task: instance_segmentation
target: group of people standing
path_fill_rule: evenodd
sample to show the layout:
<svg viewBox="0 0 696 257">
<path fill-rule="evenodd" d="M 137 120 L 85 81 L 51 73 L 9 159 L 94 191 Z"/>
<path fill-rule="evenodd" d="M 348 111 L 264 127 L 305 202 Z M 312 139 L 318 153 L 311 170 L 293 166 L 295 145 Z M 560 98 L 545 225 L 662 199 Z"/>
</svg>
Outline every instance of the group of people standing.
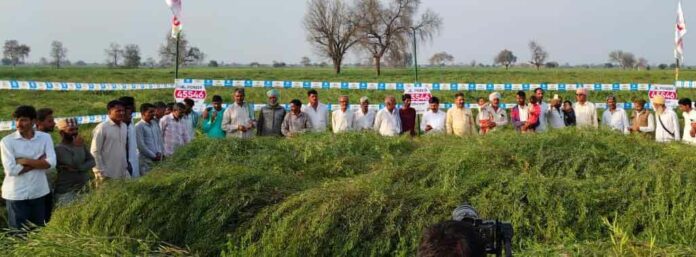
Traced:
<svg viewBox="0 0 696 257">
<path fill-rule="evenodd" d="M 454 94 L 454 106 L 445 112 L 440 109 L 440 101 L 436 96 L 430 99 L 428 110 L 421 117 L 419 127 L 417 111 L 411 106 L 411 95 L 401 95 L 402 106 L 398 109 L 394 95 L 384 98 L 384 108 L 378 111 L 369 109 L 370 102 L 366 96 L 359 99 L 360 107 L 356 110 L 351 110 L 349 96 L 339 96 L 340 107 L 329 115 L 328 106 L 320 102 L 318 92 L 312 89 L 307 92 L 308 102 L 305 106 L 299 99 L 292 99 L 289 110 L 279 105 L 280 93 L 276 88 L 267 92 L 268 103 L 257 114 L 245 100 L 245 89 L 239 88 L 234 91 L 234 103 L 224 107 L 222 96 L 213 96 L 211 105 L 200 113 L 194 111 L 194 101 L 186 98 L 183 103 L 145 103 L 140 105 L 141 119 L 135 124 L 135 98 L 126 96 L 107 103 L 108 119 L 94 127 L 90 146 L 78 135 L 78 122 L 75 118 L 62 119 L 55 123 L 51 109 L 36 110 L 33 106 L 19 106 L 13 114 L 17 130 L 3 138 L 0 145 L 5 176 L 2 186 L 2 196 L 6 202 L 10 227 L 19 228 L 28 223 L 44 225 L 50 218 L 54 202 L 66 203 L 74 200 L 79 192 L 89 183 L 91 170 L 98 185 L 108 179 L 134 178 L 146 174 L 155 163 L 173 155 L 178 148 L 187 144 L 195 138 L 198 130 L 209 138 L 235 138 L 248 139 L 257 136 L 291 137 L 308 132 L 324 132 L 331 128 L 333 133 L 356 131 L 373 131 L 384 136 L 446 134 L 460 136 L 491 133 L 509 126 L 522 133 L 535 133 L 572 126 L 597 128 L 601 125 L 625 133 L 635 133 L 654 138 L 659 142 L 681 141 L 696 145 L 696 113 L 693 109 L 691 100 L 686 98 L 678 102 L 686 122 L 680 135 L 680 123 L 676 113 L 665 105 L 665 97 L 657 96 L 652 100 L 655 110 L 655 115 L 645 108 L 646 100 L 634 99 L 634 109 L 630 118 L 624 110 L 618 107 L 616 96 L 607 97 L 607 110 L 599 118 L 595 104 L 587 101 L 587 89 L 576 90 L 576 102 L 562 101 L 556 94 L 549 103 L 544 102 L 544 90 L 538 87 L 528 99 L 524 90 L 516 93 L 516 104 L 509 114 L 500 104 L 501 95 L 496 92 L 489 95 L 489 99 L 478 98 L 477 116 L 465 105 L 465 96 L 461 93 Z M 61 141 L 55 147 L 50 134 L 57 127 Z M 46 176 L 53 170 L 57 171 L 55 180 Z"/>
</svg>

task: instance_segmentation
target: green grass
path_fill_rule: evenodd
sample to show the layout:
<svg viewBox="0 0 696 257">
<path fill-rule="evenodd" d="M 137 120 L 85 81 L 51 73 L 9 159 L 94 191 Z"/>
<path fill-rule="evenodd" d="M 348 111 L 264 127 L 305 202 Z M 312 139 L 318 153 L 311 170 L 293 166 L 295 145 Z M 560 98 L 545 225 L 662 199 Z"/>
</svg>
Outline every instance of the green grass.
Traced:
<svg viewBox="0 0 696 257">
<path fill-rule="evenodd" d="M 163 245 L 175 245 L 193 255 L 218 256 L 413 256 L 422 231 L 427 225 L 447 219 L 453 208 L 465 201 L 475 206 L 483 216 L 512 222 L 515 228 L 514 247 L 518 256 L 692 256 L 696 253 L 696 177 L 693 170 L 693 147 L 677 144 L 659 145 L 649 140 L 605 131 L 585 131 L 569 129 L 536 135 L 521 135 L 511 132 L 461 139 L 449 137 L 383 138 L 373 134 L 310 135 L 284 140 L 261 138 L 250 141 L 227 140 L 223 141 L 198 140 L 177 152 L 173 159 L 158 166 L 152 174 L 137 181 L 116 181 L 85 197 L 83 201 L 58 209 L 47 228 L 30 235 L 29 243 L 74 237 L 91 239 L 90 253 L 109 255 L 117 251 L 126 255 L 141 255 Z M 62 240 L 60 244 L 34 243 L 30 250 L 38 256 L 46 256 L 61 249 L 77 249 L 83 241 Z M 10 256 L 24 256 L 28 253 L 23 241 L 0 244 Z"/>
<path fill-rule="evenodd" d="M 495 83 L 509 83 L 575 82 L 592 83 L 596 82 L 609 83 L 617 82 L 664 83 L 672 83 L 673 77 L 670 71 L 634 71 L 591 69 L 551 69 L 538 71 L 530 69 L 522 69 L 507 71 L 500 69 L 428 68 L 423 70 L 421 76 L 423 81 Z M 109 101 L 124 95 L 134 95 L 138 103 L 161 101 L 169 102 L 173 101 L 173 90 L 152 90 L 109 92 L 54 92 L 16 91 L 4 90 L 0 96 L 0 120 L 10 120 L 12 111 L 20 104 L 29 104 L 39 108 L 44 107 L 52 107 L 58 116 L 92 115 L 105 113 L 105 106 Z M 407 69 L 386 69 L 383 77 L 375 77 L 370 69 L 358 68 L 349 68 L 340 76 L 333 75 L 330 69 L 285 68 L 281 69 L 267 68 L 197 68 L 183 70 L 183 77 L 219 79 L 290 80 L 333 81 L 410 81 L 411 71 Z M 47 68 L 21 68 L 14 70 L 7 68 L 0 68 L 0 79 L 9 79 L 47 81 L 100 82 L 136 82 L 173 83 L 172 75 L 165 69 L 137 69 L 71 68 L 58 70 Z M 367 91 L 330 89 L 320 91 L 321 102 L 337 104 L 339 95 L 349 95 L 354 104 L 362 96 L 370 96 L 372 103 L 381 103 L 386 95 L 400 95 L 399 91 Z M 616 94 L 620 101 L 629 101 L 636 97 L 647 98 L 647 92 L 621 92 L 599 92 L 590 94 L 590 101 L 602 103 L 609 94 Z M 286 103 L 293 99 L 306 100 L 306 89 L 282 89 L 281 103 Z M 265 103 L 265 88 L 247 89 L 247 101 L 254 103 Z M 218 88 L 210 88 L 208 91 L 209 99 L 216 94 L 222 95 L 226 102 L 232 102 L 232 89 Z M 467 101 L 473 103 L 478 96 L 487 98 L 488 92 L 483 91 L 473 92 L 464 91 Z M 446 102 L 452 102 L 454 92 L 444 91 L 433 91 L 434 95 Z M 680 97 L 689 97 L 696 100 L 696 90 L 679 90 Z M 573 92 L 547 92 L 547 98 L 558 93 L 565 99 L 574 99 Z M 696 79 L 696 71 L 687 70 L 682 73 L 682 79 Z M 503 92 L 503 102 L 512 103 L 514 99 L 514 92 Z"/>
<path fill-rule="evenodd" d="M 527 83 L 540 83 L 544 82 L 555 83 L 561 82 L 568 83 L 580 82 L 585 83 L 644 82 L 673 84 L 674 80 L 674 70 L 653 70 L 587 69 L 578 68 L 568 69 L 544 69 L 540 70 L 521 68 L 514 68 L 508 71 L 501 68 L 422 68 L 419 72 L 420 81 L 427 82 Z M 323 81 L 410 82 L 414 81 L 414 73 L 412 69 L 383 69 L 383 76 L 376 76 L 373 70 L 369 68 L 345 68 L 342 74 L 336 76 L 330 68 L 184 68 L 180 70 L 180 78 L 232 79 L 316 81 Z M 172 69 L 118 69 L 96 68 L 67 68 L 58 70 L 50 68 L 18 68 L 14 70 L 3 66 L 0 70 L 0 79 L 49 81 L 88 82 L 138 82 L 169 83 L 173 82 L 174 74 Z M 696 70 L 682 70 L 680 75 L 682 80 L 696 80 Z"/>
</svg>

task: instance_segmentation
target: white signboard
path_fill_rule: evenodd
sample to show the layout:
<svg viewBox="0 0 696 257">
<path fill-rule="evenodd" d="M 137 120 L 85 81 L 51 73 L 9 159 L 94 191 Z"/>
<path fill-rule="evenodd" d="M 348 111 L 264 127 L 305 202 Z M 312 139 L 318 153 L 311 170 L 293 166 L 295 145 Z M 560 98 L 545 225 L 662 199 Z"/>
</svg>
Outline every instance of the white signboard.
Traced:
<svg viewBox="0 0 696 257">
<path fill-rule="evenodd" d="M 653 85 L 649 91 L 649 98 L 652 103 L 654 96 L 661 95 L 665 97 L 665 105 L 669 108 L 676 108 L 678 105 L 678 101 L 677 88 L 672 85 Z"/>
<path fill-rule="evenodd" d="M 412 99 L 411 107 L 413 107 L 417 112 L 417 113 L 421 114 L 425 112 L 429 109 L 429 100 L 431 99 L 432 95 L 429 88 L 418 85 L 416 86 L 408 86 L 404 88 L 404 94 L 410 94 Z"/>
<path fill-rule="evenodd" d="M 187 83 L 183 81 L 177 81 L 176 87 L 173 95 L 177 103 L 178 102 L 183 102 L 185 98 L 189 98 L 194 100 L 195 104 L 193 109 L 198 112 L 202 112 L 205 108 L 205 104 L 204 102 L 207 96 L 207 93 L 204 85 L 202 84 Z"/>
</svg>

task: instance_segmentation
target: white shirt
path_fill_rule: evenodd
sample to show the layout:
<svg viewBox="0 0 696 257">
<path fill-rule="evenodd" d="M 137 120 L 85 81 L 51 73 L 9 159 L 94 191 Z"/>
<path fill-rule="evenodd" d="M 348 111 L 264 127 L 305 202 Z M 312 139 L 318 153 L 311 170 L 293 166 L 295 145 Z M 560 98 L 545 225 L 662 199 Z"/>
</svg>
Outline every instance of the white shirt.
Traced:
<svg viewBox="0 0 696 257">
<path fill-rule="evenodd" d="M 606 126 L 614 130 L 627 134 L 629 133 L 628 129 L 631 127 L 626 114 L 624 110 L 620 108 L 616 108 L 613 112 L 608 109 L 603 113 L 602 120 L 602 125 Z"/>
<path fill-rule="evenodd" d="M 372 110 L 368 109 L 367 113 L 363 113 L 362 109 L 359 109 L 355 111 L 354 116 L 354 123 L 353 128 L 356 130 L 369 130 L 373 129 L 373 127 L 376 115 L 376 112 Z"/>
<path fill-rule="evenodd" d="M 509 122 L 507 113 L 505 109 L 499 107 L 496 112 L 496 110 L 492 107 L 494 106 L 489 106 L 489 113 L 490 111 L 493 116 L 494 119 L 493 119 L 497 126 L 493 128 L 493 131 L 497 130 L 507 125 L 508 125 Z"/>
<path fill-rule="evenodd" d="M 319 102 L 316 109 L 312 107 L 308 104 L 302 107 L 301 111 L 308 115 L 309 119 L 312 124 L 312 128 L 313 132 L 322 132 L 326 131 L 327 126 L 328 122 L 328 114 L 329 112 L 327 106 Z"/>
<path fill-rule="evenodd" d="M 527 105 L 520 106 L 518 103 L 518 109 L 520 122 L 526 122 L 528 118 L 529 114 L 529 106 Z"/>
<path fill-rule="evenodd" d="M 539 133 L 540 132 L 545 132 L 547 129 L 548 125 L 548 118 L 547 113 L 549 112 L 550 108 L 549 104 L 544 102 L 543 102 L 539 104 L 541 112 L 539 115 L 539 124 L 536 129 L 535 127 L 535 132 Z"/>
<path fill-rule="evenodd" d="M 0 149 L 5 176 L 2 185 L 2 198 L 15 201 L 36 199 L 47 195 L 50 191 L 46 174 L 51 169 L 56 168 L 56 157 L 52 140 L 50 135 L 39 131 L 34 131 L 34 137 L 30 139 L 23 138 L 20 133 L 17 131 L 4 137 L 0 143 Z M 31 159 L 35 160 L 39 159 L 44 154 L 50 167 L 49 168 L 40 170 L 36 169 L 19 175 L 24 166 L 16 163 L 17 158 Z"/>
<path fill-rule="evenodd" d="M 696 139 L 695 137 L 691 137 L 690 132 L 692 127 L 692 123 L 696 122 L 696 110 L 692 110 L 691 112 L 687 113 L 686 112 L 682 113 L 683 117 L 684 117 L 685 123 L 683 133 L 683 139 L 684 143 L 695 145 L 696 145 Z"/>
<path fill-rule="evenodd" d="M 254 130 L 250 128 L 253 123 L 253 115 L 248 104 L 244 102 L 241 106 L 235 102 L 227 107 L 223 114 L 223 118 L 221 126 L 227 133 L 227 138 L 238 138 L 247 139 L 252 138 L 254 134 Z M 246 132 L 239 130 L 239 126 L 244 126 L 247 128 Z"/>
<path fill-rule="evenodd" d="M 445 127 L 446 117 L 446 113 L 439 109 L 436 114 L 432 110 L 428 110 L 427 112 L 423 114 L 420 126 L 421 131 L 423 131 L 427 134 L 442 134 L 446 132 Z M 430 125 L 432 129 L 426 132 L 425 130 L 427 125 Z"/>
<path fill-rule="evenodd" d="M 679 127 L 679 121 L 677 116 L 675 112 L 669 108 L 666 108 L 664 112 L 660 115 L 656 115 L 656 142 L 663 142 L 678 141 L 680 140 Z M 670 135 L 670 131 L 674 136 Z"/>
<path fill-rule="evenodd" d="M 558 129 L 563 128 L 565 127 L 564 116 L 563 112 L 560 108 L 558 109 L 555 108 L 551 106 L 548 112 L 548 117 L 549 127 L 553 129 Z"/>
<path fill-rule="evenodd" d="M 340 109 L 332 112 L 332 128 L 334 133 L 348 132 L 354 130 L 353 126 L 354 122 L 354 112 L 348 109 L 344 112 Z"/>
<path fill-rule="evenodd" d="M 576 127 L 589 127 L 598 128 L 598 117 L 595 105 L 592 103 L 586 101 L 584 105 L 577 102 L 573 105 L 576 117 Z"/>
<path fill-rule="evenodd" d="M 391 113 L 385 108 L 377 112 L 374 124 L 374 129 L 379 132 L 380 135 L 385 136 L 398 136 L 401 131 L 401 123 L 398 109 L 394 108 Z"/>
</svg>

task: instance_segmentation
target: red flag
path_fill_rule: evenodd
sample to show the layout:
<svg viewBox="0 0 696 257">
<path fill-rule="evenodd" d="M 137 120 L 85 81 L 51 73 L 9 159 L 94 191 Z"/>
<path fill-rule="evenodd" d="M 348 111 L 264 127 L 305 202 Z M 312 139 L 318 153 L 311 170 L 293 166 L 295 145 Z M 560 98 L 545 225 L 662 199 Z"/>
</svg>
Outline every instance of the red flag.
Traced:
<svg viewBox="0 0 696 257">
<path fill-rule="evenodd" d="M 172 24 L 172 36 L 173 38 L 177 38 L 180 32 L 182 31 L 183 27 L 181 22 L 182 4 L 181 0 L 165 0 L 166 4 L 170 7 L 171 10 L 173 15 Z"/>
</svg>

